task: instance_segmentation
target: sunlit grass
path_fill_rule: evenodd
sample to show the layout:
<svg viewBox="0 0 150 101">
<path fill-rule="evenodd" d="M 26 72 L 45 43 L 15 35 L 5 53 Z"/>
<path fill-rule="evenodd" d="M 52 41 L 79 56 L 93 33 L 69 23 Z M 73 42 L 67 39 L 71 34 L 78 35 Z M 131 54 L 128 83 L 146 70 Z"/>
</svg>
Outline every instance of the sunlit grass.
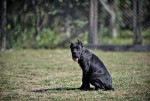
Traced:
<svg viewBox="0 0 150 101">
<path fill-rule="evenodd" d="M 48 100 L 57 101 L 61 100 L 66 101 L 101 101 L 122 100 L 145 101 L 150 99 L 150 53 L 146 53 L 128 52 L 113 52 L 91 51 L 98 55 L 105 64 L 107 68 L 112 76 L 113 80 L 113 85 L 115 89 L 115 92 L 109 91 L 93 91 L 95 90 L 87 91 L 81 91 L 73 88 L 79 88 L 81 84 L 81 70 L 77 63 L 73 62 L 71 58 L 70 50 L 58 49 L 55 50 L 26 50 L 14 51 L 0 52 L 0 100 L 21 100 L 19 101 L 27 100 L 31 100 L 35 101 L 39 100 L 41 101 Z"/>
</svg>

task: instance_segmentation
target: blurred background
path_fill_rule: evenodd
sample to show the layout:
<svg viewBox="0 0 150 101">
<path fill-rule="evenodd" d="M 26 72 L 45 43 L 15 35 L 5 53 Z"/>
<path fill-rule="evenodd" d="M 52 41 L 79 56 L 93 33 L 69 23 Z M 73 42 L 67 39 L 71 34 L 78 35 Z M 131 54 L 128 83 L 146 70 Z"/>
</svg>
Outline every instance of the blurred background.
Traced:
<svg viewBox="0 0 150 101">
<path fill-rule="evenodd" d="M 70 41 L 74 41 L 79 38 L 85 45 L 143 45 L 150 45 L 150 0 L 1 0 L 0 3 L 0 46 L 1 50 L 9 49 L 13 48 L 16 49 L 33 48 L 37 49 L 40 48 L 46 48 L 68 47 Z"/>
</svg>

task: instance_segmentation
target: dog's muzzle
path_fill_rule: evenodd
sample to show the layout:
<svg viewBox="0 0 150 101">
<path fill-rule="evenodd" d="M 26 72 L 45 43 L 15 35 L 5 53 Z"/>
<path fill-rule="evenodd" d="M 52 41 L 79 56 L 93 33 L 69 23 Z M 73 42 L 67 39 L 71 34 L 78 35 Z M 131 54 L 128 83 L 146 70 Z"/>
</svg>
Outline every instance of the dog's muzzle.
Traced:
<svg viewBox="0 0 150 101">
<path fill-rule="evenodd" d="M 73 57 L 73 60 L 76 62 L 78 62 L 79 58 L 77 57 Z"/>
</svg>

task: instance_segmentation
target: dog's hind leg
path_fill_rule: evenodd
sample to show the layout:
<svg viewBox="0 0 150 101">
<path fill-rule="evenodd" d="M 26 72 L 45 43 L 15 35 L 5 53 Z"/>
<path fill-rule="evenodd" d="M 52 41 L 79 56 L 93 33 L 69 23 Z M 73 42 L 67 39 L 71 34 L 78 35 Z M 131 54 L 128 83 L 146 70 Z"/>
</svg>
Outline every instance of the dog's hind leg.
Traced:
<svg viewBox="0 0 150 101">
<path fill-rule="evenodd" d="M 90 82 L 94 87 L 95 85 L 95 90 L 104 89 L 105 89 L 102 83 L 98 80 L 93 80 Z"/>
</svg>

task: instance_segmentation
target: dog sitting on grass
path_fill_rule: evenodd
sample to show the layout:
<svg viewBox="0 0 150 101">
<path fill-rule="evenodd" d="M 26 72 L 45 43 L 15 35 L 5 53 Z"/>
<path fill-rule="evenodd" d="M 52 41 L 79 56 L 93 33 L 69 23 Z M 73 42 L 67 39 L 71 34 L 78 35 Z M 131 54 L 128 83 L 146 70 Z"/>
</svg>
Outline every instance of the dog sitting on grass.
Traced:
<svg viewBox="0 0 150 101">
<path fill-rule="evenodd" d="M 80 66 L 82 70 L 83 75 L 82 76 L 82 84 L 80 88 L 82 90 L 88 90 L 90 89 L 90 85 L 91 83 L 94 87 L 95 85 L 95 90 L 103 89 L 104 90 L 114 90 L 114 88 L 112 86 L 112 79 L 110 75 L 102 61 L 94 54 L 92 53 L 84 47 L 83 48 L 82 42 L 78 40 L 77 42 L 73 43 L 71 43 L 70 47 L 72 55 L 72 59 L 77 62 Z"/>
</svg>

